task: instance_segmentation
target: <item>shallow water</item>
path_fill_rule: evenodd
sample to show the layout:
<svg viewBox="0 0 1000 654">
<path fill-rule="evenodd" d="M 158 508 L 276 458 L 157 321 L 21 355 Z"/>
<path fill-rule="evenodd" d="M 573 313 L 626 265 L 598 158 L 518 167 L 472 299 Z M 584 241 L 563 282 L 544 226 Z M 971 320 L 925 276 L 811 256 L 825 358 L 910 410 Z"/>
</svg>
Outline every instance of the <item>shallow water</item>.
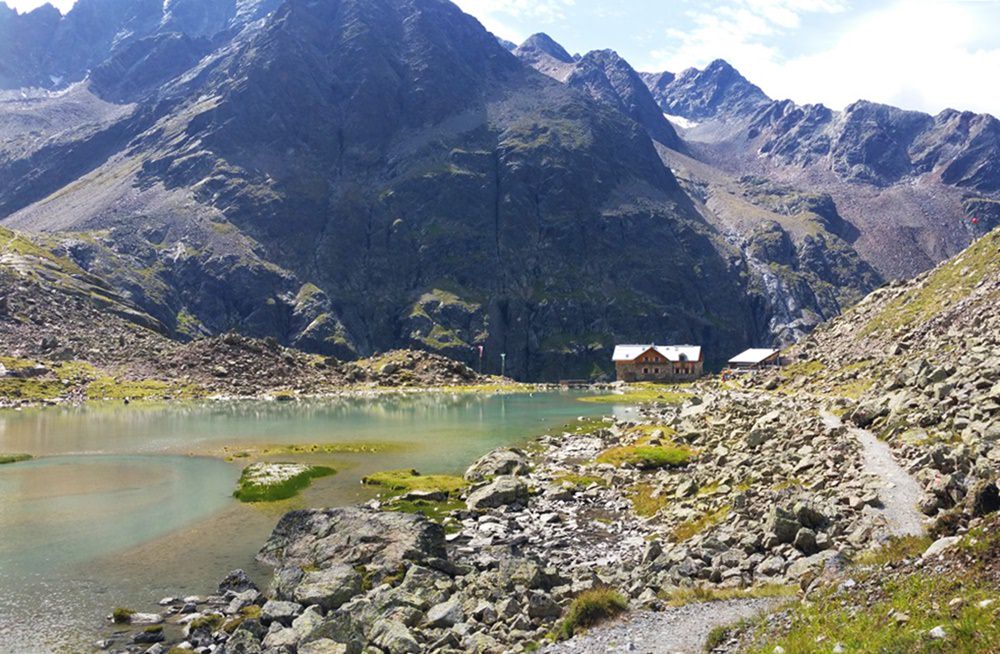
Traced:
<svg viewBox="0 0 1000 654">
<path fill-rule="evenodd" d="M 0 452 L 33 454 L 37 460 L 0 467 L 0 651 L 39 652 L 76 648 L 91 641 L 102 616 L 118 605 L 150 610 L 150 602 L 166 595 L 206 594 L 231 569 L 239 566 L 262 577 L 252 558 L 282 513 L 296 507 L 342 505 L 368 499 L 374 492 L 358 483 L 363 475 L 385 469 L 414 468 L 426 473 L 459 473 L 476 457 L 495 447 L 520 442 L 579 416 L 606 413 L 609 407 L 577 402 L 575 393 L 546 393 L 530 395 L 488 396 L 430 394 L 286 404 L 246 402 L 177 405 L 160 407 L 118 406 L 0 412 Z M 244 505 L 231 498 L 242 465 L 239 458 L 227 463 L 222 456 L 261 446 L 316 443 L 391 443 L 390 450 L 376 453 L 284 455 L 275 458 L 332 465 L 339 473 L 317 480 L 297 498 L 274 505 Z"/>
</svg>

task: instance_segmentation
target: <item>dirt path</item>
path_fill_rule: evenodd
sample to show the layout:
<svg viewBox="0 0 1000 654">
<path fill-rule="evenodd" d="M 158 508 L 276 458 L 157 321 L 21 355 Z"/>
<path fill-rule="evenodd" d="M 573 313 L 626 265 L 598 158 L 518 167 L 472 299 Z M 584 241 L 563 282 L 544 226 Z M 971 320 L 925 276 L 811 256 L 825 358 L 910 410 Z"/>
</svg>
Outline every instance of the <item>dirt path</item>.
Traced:
<svg viewBox="0 0 1000 654">
<path fill-rule="evenodd" d="M 879 492 L 879 497 L 884 507 L 882 511 L 890 536 L 924 535 L 924 517 L 917 507 L 923 493 L 921 486 L 896 461 L 888 444 L 880 440 L 869 431 L 848 426 L 848 433 L 855 437 L 862 446 L 864 471 L 881 479 L 884 485 Z M 843 426 L 843 422 L 836 416 L 824 411 L 822 418 L 825 424 L 832 429 Z"/>
<path fill-rule="evenodd" d="M 709 634 L 715 627 L 733 624 L 741 619 L 752 617 L 774 606 L 776 600 L 734 600 L 718 602 L 709 602 L 669 608 L 661 612 L 639 611 L 628 614 L 624 619 L 597 627 L 585 634 L 551 646 L 542 651 L 546 654 L 616 654 L 623 653 L 646 654 L 700 654 L 703 650 Z"/>
</svg>

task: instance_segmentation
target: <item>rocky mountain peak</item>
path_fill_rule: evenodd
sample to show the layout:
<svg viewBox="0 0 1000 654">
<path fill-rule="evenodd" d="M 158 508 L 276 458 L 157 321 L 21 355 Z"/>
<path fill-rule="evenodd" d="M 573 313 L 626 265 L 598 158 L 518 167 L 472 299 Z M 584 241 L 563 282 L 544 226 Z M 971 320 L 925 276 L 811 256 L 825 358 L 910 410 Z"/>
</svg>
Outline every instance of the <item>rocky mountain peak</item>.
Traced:
<svg viewBox="0 0 1000 654">
<path fill-rule="evenodd" d="M 703 69 L 689 68 L 675 77 L 667 73 L 646 75 L 645 81 L 659 104 L 666 113 L 697 121 L 718 118 L 748 117 L 770 102 L 770 98 L 758 87 L 750 82 L 726 61 L 718 58 Z"/>
<path fill-rule="evenodd" d="M 641 76 L 614 50 L 607 49 L 589 52 L 579 59 L 566 81 L 569 85 L 586 91 L 596 100 L 616 109 L 642 126 L 653 140 L 665 146 L 679 150 L 684 147 L 677 133 L 664 116 Z"/>
<path fill-rule="evenodd" d="M 537 33 L 531 36 L 520 45 L 518 49 L 522 53 L 535 52 L 542 53 L 564 63 L 572 63 L 575 61 L 573 56 L 568 53 L 562 46 L 548 35 L 544 33 Z"/>
</svg>

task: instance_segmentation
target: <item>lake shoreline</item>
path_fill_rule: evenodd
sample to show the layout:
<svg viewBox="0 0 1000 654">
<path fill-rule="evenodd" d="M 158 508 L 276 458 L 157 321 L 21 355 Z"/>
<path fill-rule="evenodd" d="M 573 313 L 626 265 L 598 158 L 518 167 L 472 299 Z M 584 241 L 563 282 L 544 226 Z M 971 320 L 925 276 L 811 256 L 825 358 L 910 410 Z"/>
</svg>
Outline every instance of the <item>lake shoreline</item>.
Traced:
<svg viewBox="0 0 1000 654">
<path fill-rule="evenodd" d="M 601 409 L 577 402 L 574 392 L 491 394 L 418 393 L 406 392 L 326 401 L 322 399 L 291 402 L 222 402 L 166 403 L 156 408 L 137 404 L 62 410 L 41 409 L 6 413 L 4 449 L 33 451 L 39 455 L 29 469 L 15 463 L 1 479 L 26 489 L 40 473 L 57 476 L 60 488 L 72 480 L 81 462 L 105 465 L 124 451 L 130 463 L 168 461 L 179 470 L 204 459 L 227 465 L 226 481 L 212 493 L 226 499 L 228 509 L 210 519 L 189 536 L 187 526 L 146 543 L 143 539 L 109 544 L 102 577 L 88 566 L 63 573 L 47 563 L 38 573 L 52 579 L 61 594 L 92 586 L 107 588 L 104 593 L 66 602 L 66 606 L 85 607 L 96 601 L 103 616 L 118 603 L 141 605 L 142 588 L 183 588 L 183 594 L 198 593 L 204 582 L 233 567 L 244 567 L 249 560 L 229 555 L 228 538 L 251 544 L 249 561 L 283 512 L 303 506 L 337 506 L 366 501 L 378 491 L 360 484 L 362 478 L 380 470 L 412 466 L 428 472 L 459 474 L 479 455 L 502 443 L 522 443 L 526 438 Z M 244 449 L 259 449 L 263 460 L 291 460 L 334 467 L 339 474 L 317 480 L 297 497 L 276 503 L 242 504 L 231 497 L 241 470 L 251 459 L 228 456 Z M 129 508 L 118 499 L 100 502 L 116 513 L 115 523 L 130 525 Z M 160 522 L 160 499 L 136 516 L 143 521 Z M 24 540 L 30 534 L 19 526 L 10 536 Z M 16 617 L 18 590 L 14 584 L 10 598 Z M 111 471 L 99 478 L 111 482 L 122 475 Z M 319 452 L 304 451 L 310 443 L 324 444 Z M 57 486 L 45 494 L 60 503 Z M 176 564 L 187 571 L 177 575 L 171 571 Z M 174 556 L 176 547 L 192 558 Z M 47 616 L 59 624 L 59 611 Z M 48 515 L 36 506 L 32 515 Z M 370 447 L 379 438 L 385 443 L 380 447 Z M 96 488 L 88 476 L 85 488 Z M 75 502 L 88 501 L 82 493 Z M 123 543 L 128 548 L 112 554 Z"/>
</svg>

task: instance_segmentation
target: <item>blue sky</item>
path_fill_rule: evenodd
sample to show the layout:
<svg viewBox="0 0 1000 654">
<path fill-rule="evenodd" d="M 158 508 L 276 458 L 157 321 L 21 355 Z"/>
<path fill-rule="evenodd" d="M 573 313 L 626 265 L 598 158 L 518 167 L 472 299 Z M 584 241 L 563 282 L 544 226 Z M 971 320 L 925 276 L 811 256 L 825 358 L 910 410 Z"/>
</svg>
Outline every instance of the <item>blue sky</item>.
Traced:
<svg viewBox="0 0 1000 654">
<path fill-rule="evenodd" d="M 935 113 L 948 107 L 1000 114 L 1000 0 L 616 0 L 454 0 L 499 36 L 518 42 L 535 32 L 544 30 L 573 53 L 613 47 L 640 70 L 681 70 L 690 66 L 703 66 L 715 58 L 725 58 L 773 97 L 824 103 L 837 109 L 862 98 Z M 22 11 L 43 3 L 39 0 L 5 0 Z M 53 3 L 65 12 L 74 0 L 59 0 Z"/>
</svg>

